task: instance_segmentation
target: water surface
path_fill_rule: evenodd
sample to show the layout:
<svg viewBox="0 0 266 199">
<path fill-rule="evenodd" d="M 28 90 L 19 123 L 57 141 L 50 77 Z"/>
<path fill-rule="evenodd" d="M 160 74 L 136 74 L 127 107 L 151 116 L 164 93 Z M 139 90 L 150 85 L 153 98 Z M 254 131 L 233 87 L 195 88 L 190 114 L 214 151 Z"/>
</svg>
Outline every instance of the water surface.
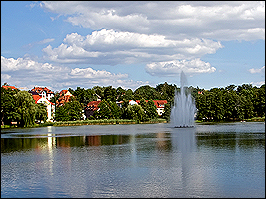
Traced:
<svg viewBox="0 0 266 199">
<path fill-rule="evenodd" d="M 168 124 L 100 125 L 90 125 L 66 127 L 55 127 L 51 126 L 39 128 L 17 129 L 10 129 L 2 130 L 1 139 L 1 197 L 80 197 L 191 197 L 265 197 L 265 124 L 261 122 L 251 123 L 234 123 L 211 125 L 197 125 L 193 128 L 173 128 Z"/>
</svg>

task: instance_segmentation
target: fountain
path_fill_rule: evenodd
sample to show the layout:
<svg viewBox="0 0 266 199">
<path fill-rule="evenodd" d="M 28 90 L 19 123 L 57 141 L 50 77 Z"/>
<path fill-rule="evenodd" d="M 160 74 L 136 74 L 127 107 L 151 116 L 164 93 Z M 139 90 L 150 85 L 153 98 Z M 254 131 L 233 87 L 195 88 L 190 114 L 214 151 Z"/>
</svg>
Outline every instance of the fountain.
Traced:
<svg viewBox="0 0 266 199">
<path fill-rule="evenodd" d="M 180 92 L 179 94 L 176 90 L 175 92 L 174 105 L 171 110 L 170 121 L 173 126 L 177 128 L 195 127 L 194 126 L 194 115 L 196 112 L 196 107 L 194 102 L 192 99 L 191 95 L 188 90 L 185 86 L 187 83 L 186 77 L 183 71 L 181 72 L 180 81 L 181 86 L 180 88 Z"/>
</svg>

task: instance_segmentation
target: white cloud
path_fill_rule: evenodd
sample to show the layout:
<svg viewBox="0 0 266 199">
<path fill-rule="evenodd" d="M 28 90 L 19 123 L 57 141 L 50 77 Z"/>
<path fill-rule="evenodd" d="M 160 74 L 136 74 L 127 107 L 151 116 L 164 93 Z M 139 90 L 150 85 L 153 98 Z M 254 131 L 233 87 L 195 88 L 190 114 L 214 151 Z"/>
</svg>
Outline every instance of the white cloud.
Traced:
<svg viewBox="0 0 266 199">
<path fill-rule="evenodd" d="M 41 3 L 41 7 L 51 12 L 61 15 L 65 15 L 67 21 L 74 25 L 97 30 L 104 28 L 125 31 L 148 34 L 153 34 L 164 35 L 168 38 L 176 39 L 179 38 L 192 38 L 196 37 L 205 38 L 211 38 L 217 40 L 246 40 L 265 39 L 265 1 L 240 1 L 236 2 L 226 1 L 221 2 L 213 1 L 206 2 L 196 1 L 175 1 L 151 2 L 147 1 L 127 2 L 114 1 L 110 2 L 59 2 L 49 1 Z M 224 36 L 223 32 L 229 33 Z M 242 33 L 240 35 L 233 33 Z"/>
<path fill-rule="evenodd" d="M 123 74 L 119 73 L 117 74 L 109 72 L 105 70 L 95 70 L 89 67 L 85 68 L 76 68 L 72 69 L 67 67 L 62 67 L 47 63 L 40 63 L 30 59 L 29 57 L 16 59 L 12 58 L 6 58 L 3 56 L 1 56 L 1 84 L 6 82 L 13 85 L 17 85 L 30 89 L 38 85 L 43 85 L 48 87 L 53 90 L 60 90 L 65 89 L 70 87 L 74 89 L 77 87 L 91 88 L 96 85 L 101 86 L 107 86 L 111 85 L 114 87 L 119 87 L 135 89 L 141 85 L 147 84 L 150 82 L 136 81 L 132 80 L 128 78 L 128 74 Z"/>
<path fill-rule="evenodd" d="M 189 60 L 180 60 L 165 62 L 159 62 L 155 63 L 147 64 L 146 69 L 146 71 L 150 74 L 154 76 L 175 76 L 181 73 L 181 71 L 182 71 L 187 74 L 207 73 L 210 73 L 215 72 L 216 69 L 213 67 L 211 67 L 210 63 L 202 61 L 198 58 L 197 59 Z"/>
<path fill-rule="evenodd" d="M 248 70 L 249 72 L 253 74 L 256 73 L 263 73 L 264 75 L 265 71 L 265 66 L 261 67 L 263 68 L 257 69 L 252 68 Z"/>
<path fill-rule="evenodd" d="M 223 47 L 220 42 L 216 42 L 208 39 L 200 39 L 196 38 L 177 40 L 166 39 L 164 35 L 151 34 L 151 35 L 127 32 L 102 29 L 99 31 L 94 31 L 90 34 L 86 36 L 83 36 L 76 33 L 68 34 L 61 45 L 56 48 L 54 48 L 50 45 L 43 49 L 46 58 L 55 62 L 64 63 L 80 63 L 103 64 L 108 64 L 112 65 L 121 64 L 157 61 L 166 61 L 178 59 L 191 58 L 199 57 L 206 54 L 213 54 L 219 49 Z"/>
</svg>

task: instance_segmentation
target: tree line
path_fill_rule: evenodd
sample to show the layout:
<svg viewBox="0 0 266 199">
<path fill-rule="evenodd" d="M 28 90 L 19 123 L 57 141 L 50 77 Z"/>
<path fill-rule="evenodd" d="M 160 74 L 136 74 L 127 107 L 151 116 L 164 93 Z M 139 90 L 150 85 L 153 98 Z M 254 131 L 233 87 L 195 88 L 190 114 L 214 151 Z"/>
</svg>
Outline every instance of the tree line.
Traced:
<svg viewBox="0 0 266 199">
<path fill-rule="evenodd" d="M 100 97 L 101 101 L 98 106 L 100 110 L 95 112 L 90 119 L 132 119 L 140 121 L 147 121 L 158 117 L 153 100 L 167 100 L 168 104 L 165 104 L 165 111 L 161 117 L 169 121 L 171 110 L 174 100 L 175 92 L 181 91 L 176 85 L 169 84 L 166 82 L 153 87 L 148 85 L 142 86 L 133 91 L 131 89 L 115 88 L 111 86 L 103 87 L 97 86 L 87 89 L 78 87 L 74 90 L 70 88 L 68 90 L 73 96 L 70 101 L 59 107 L 56 107 L 55 116 L 55 121 L 63 121 L 80 120 L 82 117 L 82 112 L 88 103 L 96 100 Z M 265 84 L 259 87 L 253 86 L 250 84 L 244 84 L 240 86 L 230 85 L 224 88 L 214 88 L 207 90 L 191 87 L 186 88 L 191 94 L 195 102 L 197 110 L 197 120 L 204 121 L 227 121 L 249 119 L 253 117 L 265 117 Z M 17 89 L 14 90 L 1 88 L 1 119 L 3 124 L 9 124 L 13 121 L 17 121 L 22 126 L 29 126 L 34 124 L 35 120 L 41 120 L 45 121 L 47 117 L 45 105 L 40 104 L 36 104 L 30 94 L 26 91 L 21 91 Z M 140 104 L 130 105 L 128 100 L 140 100 Z M 55 103 L 59 96 L 59 92 L 56 92 L 51 102 Z M 117 106 L 116 101 L 123 101 L 121 108 Z"/>
</svg>

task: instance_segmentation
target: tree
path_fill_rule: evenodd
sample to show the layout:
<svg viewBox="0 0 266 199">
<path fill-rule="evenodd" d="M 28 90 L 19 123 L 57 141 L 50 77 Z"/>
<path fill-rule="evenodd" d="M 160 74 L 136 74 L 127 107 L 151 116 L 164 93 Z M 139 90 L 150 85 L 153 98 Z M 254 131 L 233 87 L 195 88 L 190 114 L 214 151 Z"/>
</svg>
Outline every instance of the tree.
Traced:
<svg viewBox="0 0 266 199">
<path fill-rule="evenodd" d="M 146 109 L 143 109 L 146 111 L 146 115 L 148 120 L 150 119 L 154 119 L 158 117 L 158 114 L 156 110 L 157 109 L 153 101 L 154 100 L 148 100 L 147 104 L 146 105 Z"/>
<path fill-rule="evenodd" d="M 46 121 L 48 117 L 47 116 L 47 111 L 46 107 L 47 108 L 44 104 L 39 103 L 37 104 L 36 105 L 36 112 L 35 119 L 40 121 L 44 121 L 44 122 Z"/>
<path fill-rule="evenodd" d="M 1 120 L 2 124 L 6 124 L 10 125 L 12 121 L 17 121 L 20 119 L 20 115 L 17 112 L 16 95 L 19 91 L 20 90 L 16 89 L 12 90 L 11 88 L 6 89 L 2 87 L 1 88 Z M 7 85 L 6 83 L 5 85 Z"/>
<path fill-rule="evenodd" d="M 142 86 L 135 90 L 134 95 L 134 100 L 141 100 L 139 99 L 143 98 L 147 100 L 154 99 L 160 99 L 160 95 L 156 90 L 156 89 L 148 85 L 144 85 L 146 86 Z"/>
<path fill-rule="evenodd" d="M 58 121 L 67 121 L 80 120 L 82 116 L 82 104 L 73 97 L 71 97 L 70 101 L 64 104 L 64 105 L 57 108 L 56 107 L 55 119 Z"/>
<path fill-rule="evenodd" d="M 35 120 L 36 108 L 35 102 L 31 95 L 26 91 L 19 91 L 15 96 L 17 103 L 17 112 L 19 115 L 19 123 L 18 125 L 22 127 L 28 127 L 34 125 Z"/>
<path fill-rule="evenodd" d="M 139 105 L 136 104 L 132 105 L 128 105 L 127 109 L 126 109 L 128 117 L 127 119 L 132 119 L 138 121 L 144 121 L 145 114 L 144 109 Z"/>
<path fill-rule="evenodd" d="M 109 87 L 105 87 L 104 90 L 104 95 L 103 99 L 105 99 L 107 101 L 111 101 L 115 102 L 116 101 L 117 93 L 115 88 L 112 88 L 112 86 L 107 86 Z"/>
</svg>

